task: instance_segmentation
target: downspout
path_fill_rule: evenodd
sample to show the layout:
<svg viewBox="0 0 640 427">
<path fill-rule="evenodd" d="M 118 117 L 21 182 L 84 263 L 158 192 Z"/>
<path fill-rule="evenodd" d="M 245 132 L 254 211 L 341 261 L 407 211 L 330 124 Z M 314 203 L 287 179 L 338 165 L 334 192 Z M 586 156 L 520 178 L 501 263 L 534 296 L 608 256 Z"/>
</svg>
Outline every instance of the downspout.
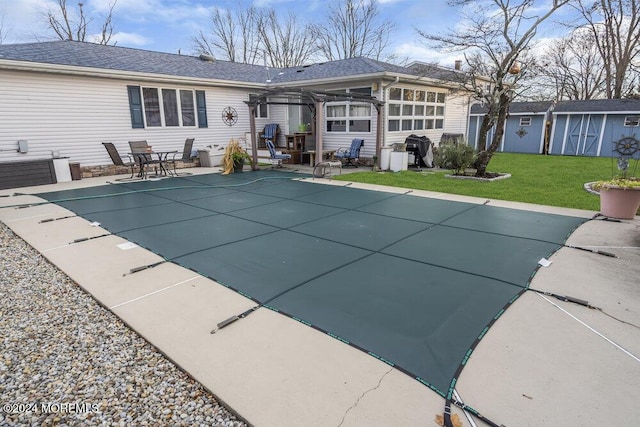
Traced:
<svg viewBox="0 0 640 427">
<path fill-rule="evenodd" d="M 386 93 L 387 89 L 396 84 L 399 82 L 400 78 L 399 76 L 396 76 L 394 80 L 386 85 L 382 85 L 382 101 L 384 102 L 383 106 L 385 106 L 387 102 L 386 97 Z M 383 131 L 383 136 L 382 145 L 384 148 L 387 144 L 386 145 L 387 135 L 386 131 L 387 130 Z M 382 120 L 386 120 L 386 114 L 382 114 Z M 382 129 L 386 129 L 386 126 L 383 126 Z M 386 111 L 386 108 L 385 110 L 382 111 Z"/>
</svg>

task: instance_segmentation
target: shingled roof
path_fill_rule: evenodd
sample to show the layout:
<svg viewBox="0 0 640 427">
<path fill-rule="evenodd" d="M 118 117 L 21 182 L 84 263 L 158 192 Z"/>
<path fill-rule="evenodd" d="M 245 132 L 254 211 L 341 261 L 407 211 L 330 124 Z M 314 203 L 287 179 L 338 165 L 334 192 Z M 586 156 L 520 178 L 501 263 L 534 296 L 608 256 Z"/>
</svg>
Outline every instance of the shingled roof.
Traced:
<svg viewBox="0 0 640 427">
<path fill-rule="evenodd" d="M 632 99 L 600 99 L 596 100 L 584 100 L 564 101 L 558 102 L 554 110 L 555 113 L 570 113 L 593 112 L 606 112 L 631 113 L 638 114 L 640 111 L 640 100 Z"/>
<path fill-rule="evenodd" d="M 101 69 L 209 79 L 236 81 L 255 83 L 264 83 L 267 77 L 264 67 L 218 60 L 207 61 L 194 56 L 163 53 L 123 47 L 101 45 L 92 43 L 72 41 L 53 41 L 48 42 L 6 45 L 0 45 L 0 65 L 3 60 L 11 60 Z"/>
<path fill-rule="evenodd" d="M 361 57 L 280 69 L 220 60 L 208 60 L 197 56 L 173 54 L 123 47 L 73 41 L 53 41 L 35 43 L 0 45 L 0 67 L 4 60 L 21 61 L 66 66 L 151 74 L 262 84 L 281 84 L 362 76 L 409 75 L 424 76 L 424 70 L 418 70 Z M 440 80 L 441 75 L 427 76 Z"/>
<path fill-rule="evenodd" d="M 514 102 L 509 105 L 509 114 L 544 114 L 550 109 L 553 104 L 553 101 L 540 101 L 536 102 Z M 471 107 L 470 114 L 473 115 L 485 114 L 488 111 L 488 107 L 483 104 L 475 104 Z"/>
</svg>

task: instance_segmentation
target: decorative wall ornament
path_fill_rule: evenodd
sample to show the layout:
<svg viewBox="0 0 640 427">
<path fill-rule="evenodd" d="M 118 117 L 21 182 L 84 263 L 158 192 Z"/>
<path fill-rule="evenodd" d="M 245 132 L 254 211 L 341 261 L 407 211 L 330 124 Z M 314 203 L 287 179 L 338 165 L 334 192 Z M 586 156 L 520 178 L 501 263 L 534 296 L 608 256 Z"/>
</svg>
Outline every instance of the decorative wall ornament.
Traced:
<svg viewBox="0 0 640 427">
<path fill-rule="evenodd" d="M 528 132 L 522 127 L 517 131 L 515 133 L 521 138 L 523 138 Z"/>
<path fill-rule="evenodd" d="M 222 119 L 225 124 L 229 126 L 233 126 L 237 122 L 238 116 L 237 111 L 232 107 L 225 107 L 222 113 Z"/>
</svg>

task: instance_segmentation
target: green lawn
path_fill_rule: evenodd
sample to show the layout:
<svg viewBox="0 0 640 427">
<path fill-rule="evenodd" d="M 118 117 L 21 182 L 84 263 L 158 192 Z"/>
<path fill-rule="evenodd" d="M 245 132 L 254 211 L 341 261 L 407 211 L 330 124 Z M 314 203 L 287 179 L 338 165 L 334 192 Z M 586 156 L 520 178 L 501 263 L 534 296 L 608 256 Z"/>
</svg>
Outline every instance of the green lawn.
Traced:
<svg viewBox="0 0 640 427">
<path fill-rule="evenodd" d="M 443 176 L 449 172 L 417 173 L 413 171 L 375 173 L 371 172 L 344 174 L 349 169 L 343 169 L 342 176 L 334 176 L 334 179 L 440 192 L 486 198 L 525 202 L 547 205 L 599 211 L 599 197 L 583 190 L 584 183 L 612 178 L 612 170 L 615 166 L 610 158 L 532 155 L 528 154 L 496 153 L 489 165 L 488 171 L 511 173 L 511 178 L 491 182 L 451 179 Z"/>
</svg>

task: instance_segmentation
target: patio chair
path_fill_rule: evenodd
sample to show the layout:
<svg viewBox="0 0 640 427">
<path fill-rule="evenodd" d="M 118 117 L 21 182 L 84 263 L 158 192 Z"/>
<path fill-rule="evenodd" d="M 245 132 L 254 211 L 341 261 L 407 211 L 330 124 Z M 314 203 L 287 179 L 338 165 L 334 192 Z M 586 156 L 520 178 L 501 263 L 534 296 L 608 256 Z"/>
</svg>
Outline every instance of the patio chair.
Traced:
<svg viewBox="0 0 640 427">
<path fill-rule="evenodd" d="M 277 143 L 277 138 L 279 131 L 279 125 L 276 123 L 266 124 L 263 130 L 263 132 L 260 136 L 262 140 L 263 139 L 265 143 L 269 140 L 273 142 L 275 140 Z"/>
<path fill-rule="evenodd" d="M 270 154 L 270 161 L 273 167 L 282 167 L 281 163 L 283 159 L 284 160 L 291 159 L 293 155 L 289 154 L 283 153 L 278 154 L 275 149 L 274 143 L 270 140 L 266 140 L 266 145 Z"/>
<path fill-rule="evenodd" d="M 194 138 L 187 138 L 185 141 L 182 153 L 180 158 L 175 158 L 181 153 L 175 153 L 172 158 L 167 160 L 167 163 L 173 163 L 173 176 L 183 176 L 192 175 L 191 173 L 185 172 L 178 174 L 176 170 L 176 165 L 177 161 L 190 162 L 191 160 L 191 155 L 193 147 Z"/>
<path fill-rule="evenodd" d="M 151 152 L 151 146 L 149 146 L 146 140 L 141 140 L 137 141 L 128 141 L 131 149 L 131 153 L 138 162 L 140 169 L 140 174 L 143 178 L 147 176 L 147 170 L 150 165 L 160 165 L 161 163 L 160 159 L 154 159 L 152 155 L 148 152 Z"/>
<path fill-rule="evenodd" d="M 110 142 L 102 142 L 103 145 L 107 151 L 112 161 L 115 166 L 123 166 L 131 168 L 131 177 L 128 179 L 132 179 L 134 176 L 135 168 L 136 163 L 137 164 L 131 156 L 127 155 L 128 160 L 127 162 L 123 161 L 114 144 Z"/>
<path fill-rule="evenodd" d="M 359 167 L 352 162 L 359 158 L 360 150 L 364 143 L 364 139 L 356 139 L 358 138 L 352 140 L 350 147 L 348 149 L 344 148 L 338 149 L 334 155 L 334 157 L 339 159 L 344 162 L 343 167 L 353 166 L 354 167 Z"/>
</svg>

